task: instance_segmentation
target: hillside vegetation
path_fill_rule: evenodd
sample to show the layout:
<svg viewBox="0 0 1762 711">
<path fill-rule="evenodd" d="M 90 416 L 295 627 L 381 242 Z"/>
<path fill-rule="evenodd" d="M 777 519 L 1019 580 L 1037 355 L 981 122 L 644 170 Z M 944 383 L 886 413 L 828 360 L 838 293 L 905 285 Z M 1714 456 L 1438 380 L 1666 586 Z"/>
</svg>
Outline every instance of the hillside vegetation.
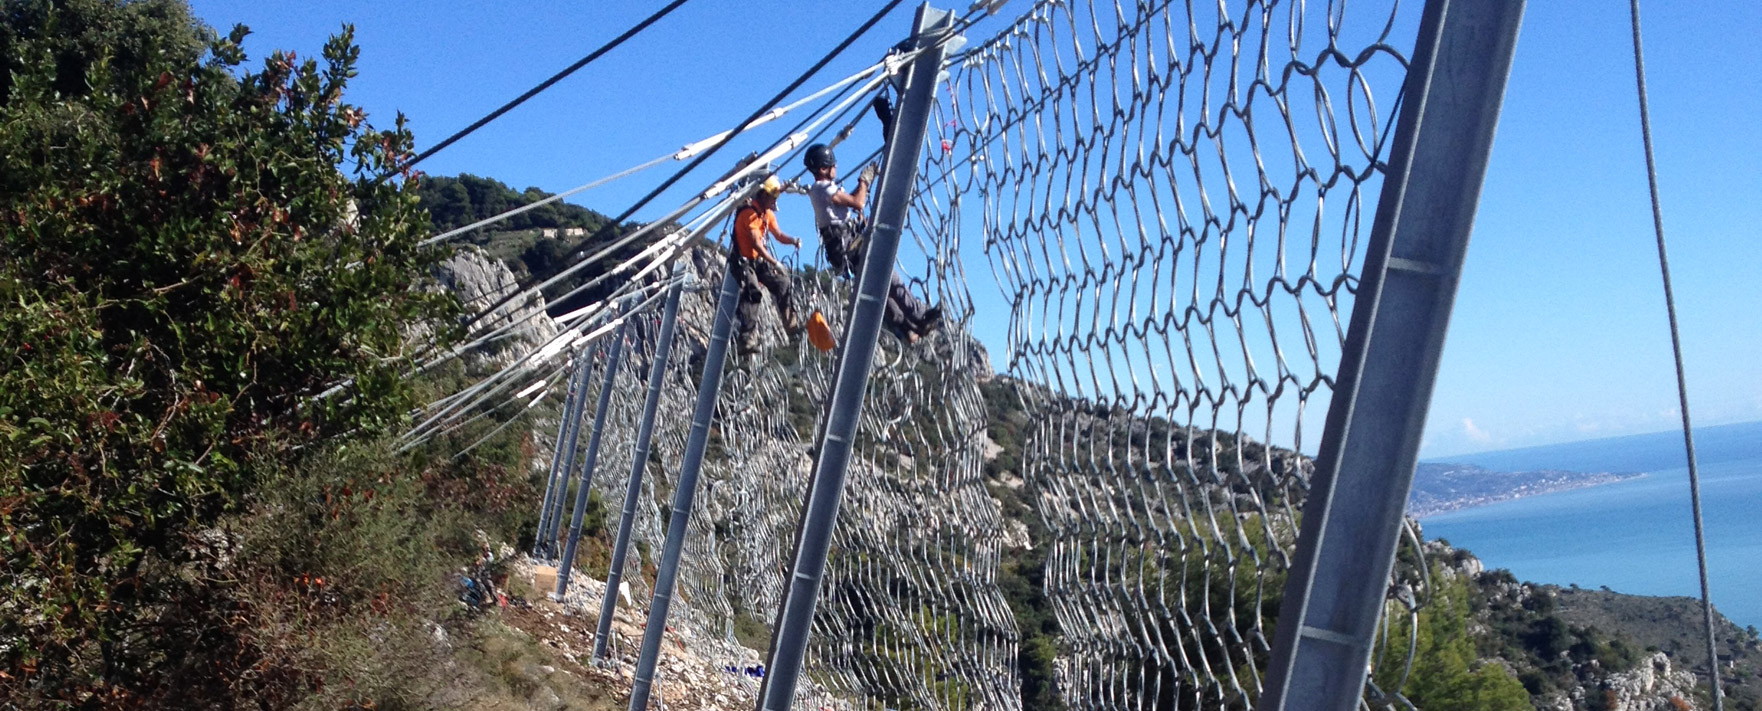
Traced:
<svg viewBox="0 0 1762 711">
<path fill-rule="evenodd" d="M 173 0 L 6 1 L 0 7 L 0 266 L 0 663 L 0 708 L 432 708 L 448 687 L 476 678 L 431 642 L 448 628 L 468 636 L 474 625 L 458 616 L 446 573 L 481 550 L 476 529 L 508 540 L 534 496 L 526 476 L 491 462 L 436 463 L 391 454 L 386 441 L 429 394 L 408 380 L 407 334 L 422 331 L 446 342 L 457 307 L 451 295 L 417 287 L 439 255 L 414 246 L 431 231 L 410 180 L 376 181 L 409 160 L 413 138 L 400 120 L 378 126 L 345 98 L 359 52 L 347 27 L 313 59 L 278 53 L 251 63 L 241 48 L 242 26 L 220 37 Z"/>
<path fill-rule="evenodd" d="M 510 268 L 523 284 L 534 284 L 557 275 L 584 255 L 597 252 L 641 226 L 632 222 L 612 226 L 610 217 L 590 209 L 557 200 L 513 216 L 490 227 L 463 235 L 459 242 L 479 245 Z M 553 196 L 533 186 L 517 192 L 498 180 L 463 174 L 455 177 L 423 176 L 419 183 L 420 206 L 429 212 L 435 233 L 443 233 Z M 659 234 L 649 234 L 613 251 L 604 259 L 575 272 L 545 290 L 552 315 L 560 315 L 600 300 L 614 292 L 618 284 L 610 280 L 573 296 L 563 297 L 604 275 L 608 268 L 636 255 Z"/>
</svg>

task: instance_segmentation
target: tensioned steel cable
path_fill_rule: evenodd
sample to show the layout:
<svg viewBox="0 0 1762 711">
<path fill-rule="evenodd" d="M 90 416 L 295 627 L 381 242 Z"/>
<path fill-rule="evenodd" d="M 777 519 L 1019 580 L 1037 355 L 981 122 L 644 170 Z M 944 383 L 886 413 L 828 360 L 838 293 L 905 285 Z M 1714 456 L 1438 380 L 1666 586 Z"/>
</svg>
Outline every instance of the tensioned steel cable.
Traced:
<svg viewBox="0 0 1762 711">
<path fill-rule="evenodd" d="M 657 186 L 618 216 L 610 220 L 582 244 L 590 244 L 608 238 L 638 211 L 688 174 L 700 166 L 810 79 L 876 25 L 900 4 L 901 0 L 890 1 L 830 51 L 703 153 Z M 502 306 L 523 294 L 532 286 L 528 283 L 520 285 L 516 291 L 494 304 L 467 323 L 467 329 L 479 320 L 498 311 Z"/>
<path fill-rule="evenodd" d="M 579 60 L 492 112 L 419 154 L 398 169 L 381 176 L 378 180 L 382 181 L 399 172 L 407 170 L 491 122 L 622 44 L 690 0 L 675 0 Z"/>
<path fill-rule="evenodd" d="M 553 195 L 447 231 L 420 241 L 418 247 L 446 241 L 513 217 L 517 215 L 627 177 L 670 161 L 682 161 L 695 156 L 731 132 L 725 131 L 684 146 L 680 149 Z M 832 84 L 789 105 L 773 109 L 762 121 L 749 125 L 748 129 L 780 117 L 835 92 L 835 97 L 823 103 L 820 111 L 810 115 L 784 134 L 791 135 L 813 120 L 827 106 L 836 105 L 854 88 L 886 67 L 885 63 L 878 63 Z"/>
<path fill-rule="evenodd" d="M 1709 667 L 1708 674 L 1714 711 L 1721 711 L 1723 707 L 1716 641 L 1714 614 L 1710 591 L 1705 533 L 1682 347 L 1669 267 L 1649 114 L 1649 105 L 1645 78 L 1639 0 L 1630 0 L 1632 35 L 1642 139 L 1645 156 L 1655 236 L 1673 350 L 1676 380 L 1687 461 L 1690 492 Z"/>
<path fill-rule="evenodd" d="M 579 334 L 573 327 L 564 331 L 544 346 L 510 364 L 473 385 L 430 405 L 425 411 L 432 414 L 404 435 L 405 449 L 413 447 L 432 436 L 432 427 L 448 427 L 449 422 L 482 405 L 519 382 L 517 378 L 546 360 L 546 350 L 557 346 L 556 355 L 573 347 L 579 347 L 606 336 L 631 315 L 606 312 L 608 322 L 590 329 L 585 321 Z M 641 299 L 633 309 L 633 314 L 653 305 L 671 283 L 669 279 L 652 285 L 652 293 Z M 523 399 L 525 395 L 517 395 L 493 405 L 497 408 L 509 401 Z M 640 295 L 650 287 L 641 287 L 629 291 L 631 295 Z M 622 301 L 627 296 L 621 295 L 608 301 Z M 477 394 L 493 387 L 488 394 Z M 449 428 L 463 427 L 463 423 Z"/>
</svg>

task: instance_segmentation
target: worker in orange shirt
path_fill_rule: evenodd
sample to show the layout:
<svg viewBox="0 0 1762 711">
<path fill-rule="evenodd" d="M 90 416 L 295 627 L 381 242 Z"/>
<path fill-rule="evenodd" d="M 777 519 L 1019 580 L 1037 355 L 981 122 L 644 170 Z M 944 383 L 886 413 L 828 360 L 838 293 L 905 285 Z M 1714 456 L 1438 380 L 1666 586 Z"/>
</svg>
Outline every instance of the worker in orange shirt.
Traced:
<svg viewBox="0 0 1762 711">
<path fill-rule="evenodd" d="M 791 334 L 799 332 L 802 326 L 792 303 L 792 286 L 789 270 L 769 250 L 767 237 L 773 237 L 784 245 L 798 246 L 801 241 L 782 232 L 778 226 L 775 209 L 783 185 L 774 175 L 765 179 L 748 203 L 736 212 L 733 230 L 734 249 L 730 256 L 729 267 L 733 271 L 741 289 L 738 313 L 740 322 L 739 347 L 743 354 L 757 351 L 755 339 L 759 303 L 765 290 L 770 292 L 785 330 Z"/>
</svg>

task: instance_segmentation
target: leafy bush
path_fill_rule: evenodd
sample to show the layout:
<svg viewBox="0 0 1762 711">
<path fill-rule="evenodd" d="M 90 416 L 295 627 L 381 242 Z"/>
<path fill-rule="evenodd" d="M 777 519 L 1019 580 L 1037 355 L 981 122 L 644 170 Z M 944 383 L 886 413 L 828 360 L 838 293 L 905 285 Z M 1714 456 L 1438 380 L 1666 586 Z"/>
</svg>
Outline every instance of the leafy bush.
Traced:
<svg viewBox="0 0 1762 711">
<path fill-rule="evenodd" d="M 243 70 L 242 27 L 219 39 L 175 0 L 5 0 L 0 18 L 0 241 L 0 560 L 0 681 L 67 703 L 130 705 L 129 696 L 186 666 L 185 652 L 225 653 L 232 641 L 244 671 L 252 664 L 238 588 L 220 584 L 226 536 L 215 527 L 226 513 L 248 511 L 265 478 L 343 439 L 373 437 L 397 425 L 414 402 L 403 377 L 405 336 L 416 322 L 439 323 L 454 310 L 452 298 L 412 287 L 434 258 L 415 247 L 427 228 L 409 181 L 377 181 L 407 160 L 413 139 L 400 118 L 392 130 L 376 130 L 342 97 L 358 53 L 348 29 L 325 45 L 322 64 L 276 52 L 256 71 Z M 353 385 L 339 397 L 316 396 L 342 382 Z"/>
</svg>

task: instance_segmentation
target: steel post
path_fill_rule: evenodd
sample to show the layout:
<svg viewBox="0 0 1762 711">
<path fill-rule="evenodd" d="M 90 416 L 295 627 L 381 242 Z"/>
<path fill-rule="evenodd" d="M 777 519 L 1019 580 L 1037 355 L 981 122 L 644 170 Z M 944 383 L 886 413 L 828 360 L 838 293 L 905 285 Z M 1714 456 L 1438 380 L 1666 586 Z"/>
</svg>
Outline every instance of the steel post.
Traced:
<svg viewBox="0 0 1762 711">
<path fill-rule="evenodd" d="M 907 214 L 941 67 L 946 52 L 943 43 L 950 38 L 953 14 L 920 6 L 914 28 L 914 46 L 923 51 L 910 65 L 888 145 L 873 223 L 830 397 L 832 402 L 816 450 L 816 460 L 797 536 L 792 572 L 777 618 L 769 659 L 757 706 L 760 711 L 789 710 L 801 675 L 814 612 L 844 488 L 851 451 L 865 397 L 872 362 L 882 324 L 886 296 Z"/>
<path fill-rule="evenodd" d="M 1285 588 L 1266 685 L 1257 707 L 1262 711 L 1305 709 L 1349 711 L 1358 707 L 1365 686 L 1375 633 L 1385 602 L 1427 410 L 1514 51 L 1525 0 L 1431 1 L 1426 3 L 1404 91 L 1405 98 L 1365 260 L 1293 562 Z"/>
<path fill-rule="evenodd" d="M 559 560 L 556 595 L 560 601 L 565 598 L 581 532 L 585 511 L 590 495 L 591 482 L 596 470 L 598 453 L 623 350 L 624 334 L 631 314 L 626 313 L 616 329 L 609 345 L 603 380 L 588 446 L 585 452 L 572 515 L 563 557 Z"/>
<path fill-rule="evenodd" d="M 553 457 L 547 478 L 547 484 L 541 508 L 540 517 L 536 530 L 532 553 L 535 558 L 546 555 L 546 547 L 543 536 L 548 527 L 553 501 L 559 481 L 563 456 L 565 436 L 572 413 L 580 396 L 580 382 L 585 376 L 588 364 L 584 358 L 569 378 L 566 398 L 559 414 L 559 420 L 553 448 Z"/>
<path fill-rule="evenodd" d="M 558 488 L 552 498 L 550 514 L 546 517 L 546 526 L 541 532 L 544 543 L 543 556 L 553 561 L 557 558 L 556 540 L 568 491 L 568 483 L 573 469 L 579 441 L 579 425 L 585 407 L 587 380 L 587 371 L 598 348 L 596 343 L 581 355 L 582 370 L 576 401 L 573 410 L 566 415 L 568 428 L 563 458 L 558 475 Z"/>
<path fill-rule="evenodd" d="M 675 280 L 668 292 L 661 321 L 661 330 L 655 345 L 644 406 L 633 451 L 632 467 L 627 479 L 626 490 L 606 581 L 606 592 L 603 599 L 595 637 L 593 659 L 595 663 L 603 662 L 606 657 L 612 622 L 645 471 L 649 456 L 655 418 L 665 378 L 666 368 L 675 334 L 679 303 L 684 282 L 683 273 L 685 265 L 682 261 L 675 264 Z"/>
<path fill-rule="evenodd" d="M 697 483 L 714 413 L 729 340 L 739 296 L 739 284 L 731 269 L 725 269 L 698 389 L 698 394 L 679 476 L 675 486 L 668 531 L 662 552 L 637 665 L 633 678 L 629 707 L 630 711 L 645 711 L 651 690 L 682 550 L 695 497 Z"/>
</svg>

